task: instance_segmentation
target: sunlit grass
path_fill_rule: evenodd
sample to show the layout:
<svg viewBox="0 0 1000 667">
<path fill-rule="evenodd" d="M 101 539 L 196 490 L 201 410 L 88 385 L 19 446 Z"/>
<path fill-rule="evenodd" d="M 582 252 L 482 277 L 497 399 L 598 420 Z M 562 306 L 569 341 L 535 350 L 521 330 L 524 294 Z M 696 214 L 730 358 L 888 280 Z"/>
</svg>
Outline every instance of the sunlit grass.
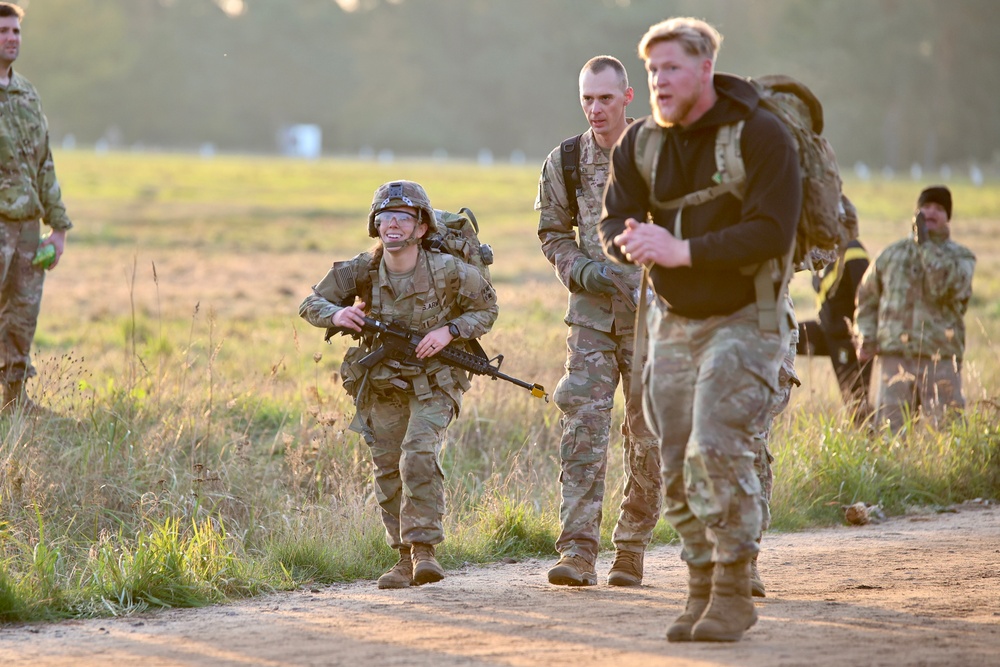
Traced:
<svg viewBox="0 0 1000 667">
<path fill-rule="evenodd" d="M 155 606 L 193 606 L 270 590 L 376 577 L 397 559 L 385 541 L 371 488 L 369 455 L 363 442 L 347 428 L 354 411 L 336 374 L 348 340 L 322 341 L 323 333 L 297 318 L 297 305 L 336 259 L 350 257 L 370 245 L 365 229 L 371 194 L 383 180 L 402 177 L 421 181 L 440 208 L 472 207 L 498 259 L 493 271 L 501 306 L 500 320 L 482 343 L 491 354 L 504 353 L 503 371 L 554 390 L 565 358 L 565 294 L 538 248 L 534 210 L 536 167 L 481 167 L 466 163 L 379 163 L 127 154 L 94 155 L 81 152 L 55 156 L 75 228 L 62 264 L 48 278 L 34 357 L 40 373 L 28 389 L 52 414 L 36 419 L 22 414 L 0 420 L 0 622 L 130 613 Z M 998 189 L 957 185 L 955 237 L 977 252 L 976 294 L 969 315 L 969 354 L 964 370 L 969 419 L 939 433 L 917 424 L 907 440 L 853 429 L 843 413 L 828 359 L 799 360 L 803 384 L 775 428 L 774 530 L 837 523 L 841 506 L 862 500 L 898 514 L 916 505 L 942 506 L 969 498 L 1000 496 L 1000 458 L 997 325 L 1000 320 L 1000 236 L 995 234 Z M 513 385 L 478 378 L 465 398 L 462 415 L 451 427 L 440 458 L 447 477 L 447 539 L 438 552 L 447 567 L 502 558 L 553 557 L 558 525 L 559 411 Z M 861 213 L 863 239 L 873 255 L 905 232 L 919 184 L 900 182 L 847 183 Z M 609 547 L 622 487 L 621 443 L 611 438 L 601 545 Z M 798 275 L 792 288 L 801 317 L 816 313 L 808 277 Z M 661 520 L 655 541 L 675 538 Z"/>
</svg>

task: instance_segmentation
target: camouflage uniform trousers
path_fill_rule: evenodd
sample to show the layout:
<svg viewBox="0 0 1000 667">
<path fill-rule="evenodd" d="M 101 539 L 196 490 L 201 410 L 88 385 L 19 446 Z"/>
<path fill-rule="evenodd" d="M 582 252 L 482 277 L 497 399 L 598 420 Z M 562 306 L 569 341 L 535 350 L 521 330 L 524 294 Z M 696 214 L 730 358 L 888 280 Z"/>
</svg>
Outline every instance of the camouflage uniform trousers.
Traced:
<svg viewBox="0 0 1000 667">
<path fill-rule="evenodd" d="M 644 407 L 649 425 L 660 439 L 666 518 L 682 538 L 682 560 L 696 566 L 749 559 L 758 552 L 762 517 L 762 490 L 754 465 L 754 437 L 763 431 L 777 391 L 778 368 L 789 347 L 787 337 L 759 330 L 756 306 L 752 304 L 732 314 L 695 320 L 670 314 L 657 302 L 649 314 L 650 352 L 644 371 Z"/>
<path fill-rule="evenodd" d="M 374 435 L 373 441 L 369 443 L 374 467 L 375 491 L 388 544 L 394 549 L 415 543 L 434 545 L 444 541 L 443 518 L 445 507 L 444 475 L 439 462 L 439 456 L 446 430 L 456 413 L 456 406 L 452 399 L 441 391 L 434 388 L 430 397 L 420 401 L 412 392 L 397 392 L 385 397 L 376 397 L 366 414 L 366 420 Z"/>
<path fill-rule="evenodd" d="M 873 393 L 876 425 L 880 425 L 888 421 L 893 432 L 902 428 L 908 415 L 916 416 L 918 407 L 935 429 L 945 425 L 947 420 L 963 410 L 965 403 L 962 391 L 961 362 L 952 357 L 938 360 L 923 358 L 909 358 L 898 355 L 878 355 L 875 360 L 874 377 L 875 387 Z"/>
<path fill-rule="evenodd" d="M 774 460 L 769 443 L 774 419 L 780 415 L 789 404 L 792 388 L 801 384 L 795 370 L 796 350 L 798 342 L 798 328 L 790 330 L 791 340 L 778 372 L 778 391 L 773 395 L 764 429 L 753 437 L 754 468 L 761 485 L 762 494 L 761 498 L 762 515 L 761 532 L 769 529 L 771 522 L 770 504 L 773 487 L 773 473 L 771 464 Z"/>
<path fill-rule="evenodd" d="M 617 336 L 586 327 L 570 325 L 567 341 L 568 351 L 566 370 L 553 395 L 553 400 L 563 414 L 561 421 L 563 433 L 560 445 L 562 503 L 560 509 L 561 533 L 555 545 L 561 555 L 580 555 L 593 562 L 599 550 L 600 530 L 614 395 L 620 379 L 626 396 L 625 419 L 623 424 L 625 483 L 619 518 L 613 534 L 613 541 L 617 549 L 642 552 L 650 541 L 661 508 L 659 443 L 646 426 L 640 401 L 630 397 L 630 375 L 634 338 L 632 334 Z"/>
<path fill-rule="evenodd" d="M 40 223 L 35 221 L 20 223 L 0 222 L 0 382 L 7 383 L 20 381 L 35 376 L 36 372 L 30 360 L 30 349 L 35 333 L 41 302 L 45 271 L 31 265 L 39 244 Z"/>
</svg>

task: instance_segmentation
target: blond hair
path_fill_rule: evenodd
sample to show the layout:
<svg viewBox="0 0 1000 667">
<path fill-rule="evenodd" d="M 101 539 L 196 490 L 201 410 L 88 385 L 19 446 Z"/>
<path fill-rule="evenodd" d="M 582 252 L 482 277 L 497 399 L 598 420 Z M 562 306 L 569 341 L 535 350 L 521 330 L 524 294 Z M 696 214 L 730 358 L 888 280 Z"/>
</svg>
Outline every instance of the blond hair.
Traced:
<svg viewBox="0 0 1000 667">
<path fill-rule="evenodd" d="M 638 55 L 645 62 L 648 58 L 649 51 L 655 43 L 667 41 L 678 41 L 689 55 L 710 58 L 714 63 L 723 39 L 722 35 L 711 25 L 704 20 L 688 17 L 678 17 L 665 20 L 650 27 L 641 39 L 638 45 Z"/>
</svg>

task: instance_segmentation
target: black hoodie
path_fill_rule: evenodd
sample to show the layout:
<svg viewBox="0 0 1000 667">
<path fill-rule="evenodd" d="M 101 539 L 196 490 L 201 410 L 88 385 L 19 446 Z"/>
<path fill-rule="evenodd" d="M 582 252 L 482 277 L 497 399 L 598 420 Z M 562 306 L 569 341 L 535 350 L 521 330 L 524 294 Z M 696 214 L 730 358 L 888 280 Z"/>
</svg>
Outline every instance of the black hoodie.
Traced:
<svg viewBox="0 0 1000 667">
<path fill-rule="evenodd" d="M 794 141 L 780 119 L 758 105 L 759 95 L 749 82 L 734 76 L 716 73 L 714 81 L 718 101 L 700 118 L 685 129 L 676 125 L 666 130 L 666 139 L 660 155 L 654 189 L 657 200 L 668 201 L 714 185 L 712 178 L 717 170 L 714 152 L 719 126 L 746 120 L 739 142 L 747 175 L 743 202 L 729 193 L 707 203 L 685 208 L 682 214 L 682 237 L 690 240 L 691 267 L 665 268 L 656 264 L 651 271 L 654 287 L 673 313 L 696 319 L 729 314 L 755 301 L 753 277 L 741 274 L 740 268 L 785 255 L 793 240 L 802 202 L 802 184 Z M 613 152 L 611 169 L 605 193 L 600 235 L 606 253 L 617 261 L 628 263 L 612 239 L 624 229 L 627 218 L 645 221 L 649 207 L 649 192 L 634 160 L 636 133 L 643 122 L 637 121 L 623 134 Z M 652 221 L 672 231 L 676 210 L 656 210 Z"/>
</svg>

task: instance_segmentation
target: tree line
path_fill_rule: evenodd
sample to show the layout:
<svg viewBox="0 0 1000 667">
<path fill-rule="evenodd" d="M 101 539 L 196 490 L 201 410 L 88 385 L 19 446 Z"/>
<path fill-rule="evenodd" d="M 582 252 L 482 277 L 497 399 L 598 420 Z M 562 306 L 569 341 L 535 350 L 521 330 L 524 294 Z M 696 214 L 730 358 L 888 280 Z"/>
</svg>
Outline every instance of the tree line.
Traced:
<svg viewBox="0 0 1000 667">
<path fill-rule="evenodd" d="M 22 55 L 15 66 L 40 88 L 55 143 L 71 135 L 84 146 L 102 139 L 125 146 L 192 148 L 206 143 L 231 151 L 273 151 L 280 127 L 304 122 L 321 126 L 326 154 L 354 153 L 364 148 L 423 156 L 441 150 L 455 156 L 471 156 L 485 148 L 502 157 L 516 151 L 539 158 L 563 138 L 586 128 L 577 101 L 577 73 L 588 57 L 607 52 L 625 62 L 637 94 L 630 114 L 646 116 L 649 107 L 644 72 L 634 48 L 648 25 L 673 15 L 696 15 L 712 21 L 725 36 L 717 69 L 741 75 L 791 74 L 811 86 L 825 105 L 828 134 L 844 165 L 860 161 L 897 168 L 1000 162 L 1000 45 L 1000 15 L 993 0 L 593 0 L 241 0 L 21 0 L 27 7 Z"/>
</svg>

